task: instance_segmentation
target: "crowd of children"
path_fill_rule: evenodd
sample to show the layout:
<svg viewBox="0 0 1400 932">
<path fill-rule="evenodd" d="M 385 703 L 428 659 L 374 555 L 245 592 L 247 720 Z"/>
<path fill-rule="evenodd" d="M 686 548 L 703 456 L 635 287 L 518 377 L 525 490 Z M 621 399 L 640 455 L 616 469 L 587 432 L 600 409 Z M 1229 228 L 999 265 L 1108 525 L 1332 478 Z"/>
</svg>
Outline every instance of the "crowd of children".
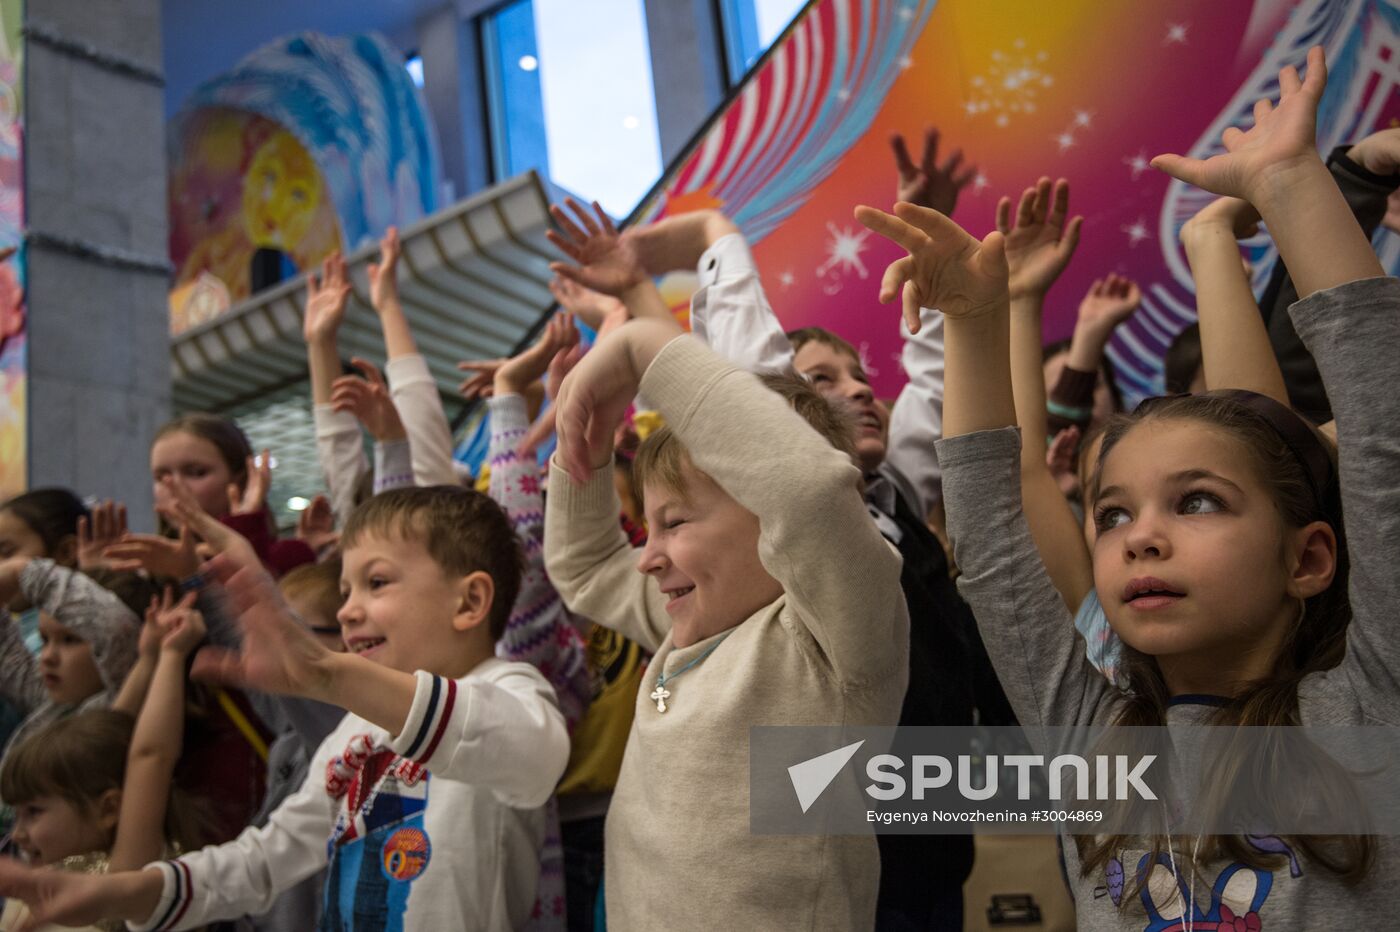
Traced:
<svg viewBox="0 0 1400 932">
<path fill-rule="evenodd" d="M 898 137 L 893 211 L 854 205 L 857 220 L 904 249 L 869 300 L 898 303 L 908 384 L 891 406 L 875 396 L 852 342 L 819 327 L 783 332 L 740 229 L 718 211 L 694 211 L 621 233 L 596 205 L 555 207 L 559 311 L 515 358 L 465 362 L 464 395 L 485 400 L 490 421 L 489 476 L 467 476 L 454 460 L 448 422 L 397 295 L 398 234 L 389 229 L 369 278 L 388 363 L 341 359 L 336 339 L 351 287 L 339 256 L 308 277 L 304 327 L 317 445 L 327 490 L 281 538 L 266 505 L 271 465 L 227 418 L 185 414 L 152 437 L 150 465 L 161 534 L 130 534 L 120 503 L 86 504 L 72 491 L 39 488 L 0 505 L 0 695 L 5 704 L 0 928 L 345 930 L 962 929 L 973 839 L 955 835 L 759 835 L 750 830 L 749 737 L 753 725 L 1392 725 L 1400 716 L 1400 652 L 1384 626 L 1400 595 L 1392 551 L 1400 528 L 1400 410 L 1387 415 L 1400 331 L 1400 285 L 1384 273 L 1369 240 L 1400 180 L 1400 130 L 1386 130 L 1320 158 L 1314 128 L 1327 70 L 1315 48 L 1303 77 L 1289 67 L 1249 128 L 1226 130 L 1223 153 L 1204 161 L 1160 155 L 1154 167 L 1219 196 L 1180 231 L 1197 289 L 1199 325 L 1181 334 L 1167 358 L 1168 395 L 1124 413 L 1104 347 L 1141 300 L 1137 284 L 1108 271 L 1084 295 L 1071 341 L 1043 346 L 1042 308 L 1081 238 L 1068 180 L 1046 178 L 1000 205 L 980 242 L 949 218 L 972 172 L 958 152 L 940 164 L 933 130 L 917 163 Z M 1398 865 L 1389 836 L 1185 835 L 1168 824 L 1159 835 L 1061 834 L 1063 869 L 1081 929 L 1383 928 Z M 1237 244 L 1263 223 L 1282 260 L 1260 308 Z M 654 286 L 658 275 L 697 271 L 687 335 Z M 553 433 L 558 444 L 544 469 L 535 454 Z"/>
</svg>

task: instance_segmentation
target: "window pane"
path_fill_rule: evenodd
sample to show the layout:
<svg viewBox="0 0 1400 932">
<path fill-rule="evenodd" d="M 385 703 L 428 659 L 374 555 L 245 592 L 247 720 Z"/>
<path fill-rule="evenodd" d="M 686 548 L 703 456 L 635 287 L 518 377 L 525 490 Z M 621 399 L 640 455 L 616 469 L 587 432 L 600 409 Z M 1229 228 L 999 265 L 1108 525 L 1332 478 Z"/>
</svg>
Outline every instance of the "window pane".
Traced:
<svg viewBox="0 0 1400 932">
<path fill-rule="evenodd" d="M 596 199 L 615 217 L 627 214 L 658 178 L 662 169 L 647 35 L 642 0 L 522 0 L 493 14 L 485 33 L 495 84 L 493 98 L 493 127 L 499 175 L 504 178 L 535 167 L 555 183 L 586 198 Z"/>
<path fill-rule="evenodd" d="M 726 34 L 726 44 L 731 80 L 737 82 L 780 35 L 796 15 L 805 7 L 807 0 L 721 0 Z"/>
</svg>

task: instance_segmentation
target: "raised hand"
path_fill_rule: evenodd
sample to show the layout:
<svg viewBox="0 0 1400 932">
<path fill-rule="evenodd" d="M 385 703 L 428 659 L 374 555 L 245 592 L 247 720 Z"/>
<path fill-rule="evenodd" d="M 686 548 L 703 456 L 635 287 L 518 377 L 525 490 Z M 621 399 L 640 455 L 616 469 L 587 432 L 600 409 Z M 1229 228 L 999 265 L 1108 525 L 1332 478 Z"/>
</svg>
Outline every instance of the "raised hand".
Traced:
<svg viewBox="0 0 1400 932">
<path fill-rule="evenodd" d="M 494 388 L 496 394 L 518 394 L 545 375 L 557 353 L 562 349 L 575 346 L 579 343 L 579 333 L 571 314 L 563 313 L 552 317 L 537 341 L 530 347 L 508 360 L 494 372 Z"/>
<path fill-rule="evenodd" d="M 496 372 L 509 360 L 503 358 L 487 360 L 467 360 L 459 362 L 457 368 L 461 371 L 472 373 L 458 385 L 459 394 L 469 400 L 491 397 L 494 393 L 494 381 Z"/>
<path fill-rule="evenodd" d="M 1066 267 L 1078 244 L 1083 217 L 1077 216 L 1067 222 L 1069 203 L 1069 182 L 1062 178 L 1052 184 L 1048 177 L 1042 177 L 1035 187 L 1025 189 L 1018 205 L 1013 226 L 1010 197 L 1002 197 L 997 206 L 996 227 L 1006 238 L 1005 251 L 1010 272 L 1009 287 L 1012 298 L 1043 296 Z"/>
<path fill-rule="evenodd" d="M 335 529 L 333 512 L 328 498 L 324 495 L 317 495 L 299 515 L 295 537 L 305 542 L 319 555 L 327 547 L 338 543 L 340 535 Z"/>
<path fill-rule="evenodd" d="M 197 538 L 203 541 L 204 546 L 215 555 L 222 554 L 239 565 L 260 568 L 261 563 L 251 543 L 239 533 L 208 514 L 184 485 L 171 478 L 164 481 L 169 485 L 167 499 L 171 503 L 161 511 L 166 520 L 181 526 L 181 538 Z"/>
<path fill-rule="evenodd" d="M 1136 282 L 1116 273 L 1110 273 L 1107 277 L 1095 280 L 1079 305 L 1077 325 L 1110 333 L 1133 314 L 1141 303 L 1141 291 Z"/>
<path fill-rule="evenodd" d="M 198 595 L 193 592 L 186 593 L 179 601 L 174 599 L 171 590 L 167 587 L 160 600 L 147 615 L 148 622 L 153 622 L 159 633 L 161 650 L 186 656 L 204 639 L 206 628 L 202 615 L 194 606 Z"/>
<path fill-rule="evenodd" d="M 917 165 L 911 158 L 903 136 L 899 134 L 892 135 L 891 142 L 899 175 L 895 200 L 911 203 L 932 209 L 949 216 L 953 213 L 961 189 L 977 175 L 977 167 L 972 165 L 962 166 L 963 155 L 961 149 L 955 149 L 941 167 L 936 162 L 940 131 L 929 126 L 925 130 L 923 154 Z"/>
<path fill-rule="evenodd" d="M 1216 194 L 1239 197 L 1257 204 L 1265 191 L 1287 192 L 1294 169 L 1310 169 L 1322 163 L 1316 148 L 1316 112 L 1326 84 L 1327 73 L 1324 52 L 1318 45 L 1308 51 L 1306 80 L 1301 79 L 1293 66 L 1286 67 L 1279 72 L 1281 95 L 1276 108 L 1267 98 L 1259 100 L 1254 107 L 1254 124 L 1247 132 L 1231 126 L 1223 132 L 1222 139 L 1226 152 L 1204 160 L 1194 159 L 1175 154 L 1165 154 L 1155 157 L 1150 164 L 1175 178 Z"/>
<path fill-rule="evenodd" d="M 235 483 L 230 483 L 227 489 L 230 514 L 237 515 L 255 513 L 264 509 L 271 482 L 271 457 L 269 449 L 263 449 L 259 455 L 246 458 L 246 471 L 247 479 L 244 487 L 241 491 Z"/>
<path fill-rule="evenodd" d="M 595 291 L 567 278 L 556 276 L 548 284 L 550 292 L 563 310 L 573 314 L 588 327 L 596 331 L 600 329 L 610 314 L 615 314 L 619 308 L 625 314 L 625 305 L 616 297 Z"/>
<path fill-rule="evenodd" d="M 576 342 L 557 350 L 548 367 L 545 385 L 547 398 L 550 404 L 530 426 L 517 447 L 517 454 L 523 457 L 531 455 L 554 433 L 557 414 L 557 401 L 562 383 L 583 357 L 585 350 L 583 344 Z M 620 322 L 626 322 L 627 317 L 624 307 Z M 610 315 L 610 319 L 617 320 L 617 315 Z M 622 324 L 613 324 L 613 329 Z M 600 330 L 599 339 L 604 335 Z"/>
<path fill-rule="evenodd" d="M 260 567 L 243 566 L 226 555 L 220 555 L 206 565 L 207 571 L 222 583 L 240 623 L 243 635 L 242 647 L 238 651 L 206 647 L 197 654 L 192 672 L 195 677 L 234 686 L 287 695 L 312 695 L 326 680 L 323 664 L 332 654 L 305 629 L 282 597 L 271 577 Z"/>
<path fill-rule="evenodd" d="M 391 302 L 397 304 L 399 299 L 396 270 L 401 251 L 397 227 L 389 226 L 380 241 L 381 256 L 379 262 L 369 264 L 367 268 L 370 285 L 371 302 L 375 310 L 381 313 Z"/>
<path fill-rule="evenodd" d="M 351 288 L 344 260 L 339 252 L 334 252 L 324 260 L 319 278 L 314 273 L 307 276 L 306 303 L 303 334 L 307 344 L 322 343 L 334 340 L 344 316 Z"/>
<path fill-rule="evenodd" d="M 855 216 L 862 225 L 902 246 L 909 255 L 892 263 L 883 275 L 878 299 L 888 304 L 902 295 L 904 320 L 912 333 L 920 329 L 920 307 L 938 307 L 947 317 L 974 317 L 1004 308 L 1007 294 L 1007 259 L 1003 234 L 992 231 L 980 242 L 965 232 L 957 223 L 935 210 L 899 202 L 893 216 L 867 206 L 856 207 Z"/>
<path fill-rule="evenodd" d="M 196 539 L 186 524 L 180 528 L 179 538 L 174 539 L 157 535 L 127 533 L 116 543 L 105 548 L 103 555 L 109 568 L 120 571 L 142 570 L 151 575 L 181 579 L 191 576 L 199 570 L 199 559 L 196 553 Z"/>
<path fill-rule="evenodd" d="M 405 439 L 407 433 L 381 373 L 370 361 L 354 356 L 350 364 L 362 373 L 364 378 L 350 374 L 337 378 L 332 385 L 331 403 L 336 411 L 349 411 L 360 421 L 374 438 L 381 443 Z"/>
<path fill-rule="evenodd" d="M 619 297 L 648 277 L 633 237 L 619 233 L 608 216 L 597 203 L 593 203 L 593 214 L 572 199 L 567 199 L 566 203 L 573 216 L 557 205 L 550 206 L 551 213 L 564 233 L 549 230 L 546 234 L 550 241 L 574 261 L 576 265 L 559 262 L 551 263 L 550 268 L 556 275 L 603 294 Z"/>
<path fill-rule="evenodd" d="M 607 340 L 600 342 L 582 358 L 562 382 L 556 404 L 557 457 L 562 468 L 577 482 L 586 482 L 592 472 L 611 461 L 614 434 L 636 394 L 643 374 L 662 348 L 677 335 L 675 327 L 659 320 L 639 319 L 624 324 Z"/>
<path fill-rule="evenodd" d="M 79 570 L 87 570 L 104 567 L 106 563 L 102 552 L 128 532 L 126 507 L 109 499 L 93 508 L 91 518 L 79 516 L 77 523 L 77 558 Z"/>
</svg>

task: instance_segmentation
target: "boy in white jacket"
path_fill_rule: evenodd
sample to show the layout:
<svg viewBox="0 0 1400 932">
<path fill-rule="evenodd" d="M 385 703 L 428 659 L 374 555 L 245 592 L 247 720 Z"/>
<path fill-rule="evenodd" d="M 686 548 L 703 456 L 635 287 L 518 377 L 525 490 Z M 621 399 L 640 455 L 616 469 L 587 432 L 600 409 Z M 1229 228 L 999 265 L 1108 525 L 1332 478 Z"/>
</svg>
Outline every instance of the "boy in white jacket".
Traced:
<svg viewBox="0 0 1400 932">
<path fill-rule="evenodd" d="M 551 687 L 531 665 L 497 660 L 493 651 L 519 587 L 522 560 L 510 522 L 490 498 L 458 487 L 400 489 L 377 497 L 355 511 L 344 532 L 342 586 L 348 597 L 338 616 L 348 653 L 331 653 L 301 628 L 262 569 L 225 553 L 210 564 L 239 610 L 245 638 L 239 654 L 205 652 L 196 663 L 200 671 L 256 690 L 304 696 L 344 707 L 351 713 L 317 750 L 306 783 L 259 828 L 250 828 L 230 842 L 131 872 L 100 876 L 29 870 L 14 862 L 0 863 L 0 893 L 25 899 L 38 920 L 78 926 L 103 918 L 122 919 L 138 930 L 185 929 L 264 910 L 282 890 L 329 866 L 321 929 L 349 932 L 413 930 L 513 930 L 527 923 L 535 898 L 546 803 L 568 760 L 568 737 Z"/>
</svg>

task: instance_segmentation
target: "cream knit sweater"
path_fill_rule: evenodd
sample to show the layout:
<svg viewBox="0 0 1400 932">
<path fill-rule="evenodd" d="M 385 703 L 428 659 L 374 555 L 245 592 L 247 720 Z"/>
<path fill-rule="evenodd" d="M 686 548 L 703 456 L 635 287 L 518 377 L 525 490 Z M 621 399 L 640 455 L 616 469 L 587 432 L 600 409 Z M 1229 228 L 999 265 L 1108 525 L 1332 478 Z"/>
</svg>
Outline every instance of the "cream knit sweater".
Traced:
<svg viewBox="0 0 1400 932">
<path fill-rule="evenodd" d="M 548 571 L 569 608 L 628 636 L 656 654 L 643 682 L 606 830 L 606 900 L 610 930 L 668 929 L 857 930 L 872 927 L 880 870 L 874 837 L 756 836 L 749 831 L 749 728 L 756 725 L 892 725 L 897 722 L 908 676 L 908 616 L 899 582 L 900 558 L 877 532 L 857 489 L 858 470 L 752 375 L 730 366 L 689 336 L 668 343 L 645 374 L 640 390 L 665 416 L 696 464 L 761 521 L 758 557 L 785 593 L 739 625 L 705 661 L 666 685 L 673 694 L 663 715 L 648 698 L 660 671 L 674 672 L 712 646 L 716 638 L 674 649 L 664 599 L 654 581 L 637 572 L 637 558 L 619 528 L 610 466 L 579 486 L 554 464 L 547 504 L 546 557 Z"/>
</svg>

